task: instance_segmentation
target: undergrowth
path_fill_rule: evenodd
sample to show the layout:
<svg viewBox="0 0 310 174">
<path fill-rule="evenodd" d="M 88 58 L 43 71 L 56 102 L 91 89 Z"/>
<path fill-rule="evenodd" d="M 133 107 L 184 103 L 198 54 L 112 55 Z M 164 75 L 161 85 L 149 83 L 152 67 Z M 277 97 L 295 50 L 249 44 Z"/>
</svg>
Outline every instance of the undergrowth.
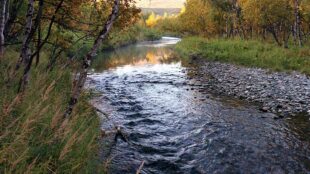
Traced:
<svg viewBox="0 0 310 174">
<path fill-rule="evenodd" d="M 19 79 L 19 75 L 15 76 L 10 82 L 7 81 L 9 68 L 13 67 L 18 57 L 18 53 L 12 49 L 8 49 L 4 57 L 0 63 L 0 115 L 0 173 L 94 173 L 98 172 L 98 167 L 97 152 L 98 148 L 97 139 L 99 135 L 99 119 L 91 105 L 87 102 L 89 98 L 88 94 L 84 92 L 69 121 L 63 118 L 64 111 L 69 99 L 71 88 L 72 76 L 69 68 L 64 68 L 60 66 L 56 67 L 53 71 L 49 72 L 45 70 L 44 65 L 33 69 L 30 82 L 24 95 L 17 95 L 17 88 Z"/>
</svg>

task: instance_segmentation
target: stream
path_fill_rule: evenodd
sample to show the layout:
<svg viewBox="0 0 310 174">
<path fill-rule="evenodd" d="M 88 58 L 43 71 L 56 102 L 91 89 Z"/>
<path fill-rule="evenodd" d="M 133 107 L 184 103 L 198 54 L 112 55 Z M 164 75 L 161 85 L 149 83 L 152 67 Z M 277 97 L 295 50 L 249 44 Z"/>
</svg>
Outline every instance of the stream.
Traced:
<svg viewBox="0 0 310 174">
<path fill-rule="evenodd" d="M 169 37 L 163 37 L 160 41 L 144 42 L 124 47 L 99 56 L 94 62 L 93 71 L 89 77 L 87 87 L 100 93 L 92 101 L 93 105 L 108 115 L 108 119 L 102 115 L 102 130 L 113 130 L 115 125 L 120 126 L 128 141 L 120 138 L 115 140 L 113 136 L 103 138 L 100 143 L 102 147 L 100 156 L 110 174 L 119 174 L 136 173 L 142 161 L 145 161 L 141 173 L 149 174 L 171 174 L 229 173 L 310 173 L 310 123 L 309 118 L 302 115 L 283 119 L 274 119 L 274 114 L 261 112 L 256 104 L 250 103 L 229 97 L 210 93 L 204 85 L 204 80 L 208 80 L 207 74 L 202 74 L 205 78 L 196 78 L 199 66 L 175 58 L 172 47 L 181 39 Z"/>
</svg>

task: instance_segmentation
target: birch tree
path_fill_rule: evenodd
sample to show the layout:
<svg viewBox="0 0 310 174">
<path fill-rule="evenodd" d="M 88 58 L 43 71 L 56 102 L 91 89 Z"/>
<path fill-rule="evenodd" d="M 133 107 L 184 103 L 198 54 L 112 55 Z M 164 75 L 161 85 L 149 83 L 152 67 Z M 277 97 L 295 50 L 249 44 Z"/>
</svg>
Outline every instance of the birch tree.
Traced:
<svg viewBox="0 0 310 174">
<path fill-rule="evenodd" d="M 31 51 L 28 45 L 27 55 L 27 59 L 29 59 L 30 60 L 26 60 L 26 65 L 24 68 L 23 74 L 19 84 L 19 88 L 18 90 L 19 92 L 23 92 L 25 89 L 28 83 L 29 75 L 31 68 L 34 57 L 32 56 L 31 55 Z M 39 0 L 39 8 L 36 16 L 35 21 L 32 27 L 31 28 L 30 32 L 28 36 L 29 40 L 29 43 L 27 44 L 30 44 L 30 40 L 34 37 L 36 31 L 40 25 L 43 11 L 44 0 Z"/>
<path fill-rule="evenodd" d="M 302 46 L 303 44 L 302 40 L 301 25 L 300 8 L 300 4 L 299 0 L 294 0 L 294 13 L 295 19 L 294 28 L 294 32 L 295 40 L 299 40 L 298 41 L 299 46 Z"/>
<path fill-rule="evenodd" d="M 98 49 L 102 43 L 107 37 L 114 23 L 118 16 L 120 3 L 120 0 L 114 0 L 114 5 L 111 13 L 99 34 L 96 39 L 91 49 L 84 57 L 81 71 L 79 72 L 79 76 L 74 80 L 72 93 L 68 106 L 67 110 L 65 112 L 64 116 L 65 118 L 69 118 L 72 112 L 74 107 L 77 103 L 80 95 L 82 91 L 84 85 L 87 78 L 87 73 L 92 61 L 93 57 L 95 56 Z"/>
<path fill-rule="evenodd" d="M 4 33 L 5 23 L 7 18 L 6 17 L 7 13 L 5 12 L 7 12 L 6 7 L 7 7 L 6 3 L 7 5 L 7 0 L 0 0 L 0 56 L 2 57 L 4 53 L 4 40 L 5 42 Z"/>
<path fill-rule="evenodd" d="M 31 53 L 29 49 L 29 47 L 31 39 L 31 35 L 32 23 L 32 19 L 34 11 L 34 0 L 28 0 L 28 7 L 26 17 L 26 22 L 24 34 L 20 56 L 20 57 L 16 65 L 15 71 L 17 71 L 20 67 L 22 63 L 25 63 L 25 66 L 29 60 L 30 55 Z"/>
</svg>

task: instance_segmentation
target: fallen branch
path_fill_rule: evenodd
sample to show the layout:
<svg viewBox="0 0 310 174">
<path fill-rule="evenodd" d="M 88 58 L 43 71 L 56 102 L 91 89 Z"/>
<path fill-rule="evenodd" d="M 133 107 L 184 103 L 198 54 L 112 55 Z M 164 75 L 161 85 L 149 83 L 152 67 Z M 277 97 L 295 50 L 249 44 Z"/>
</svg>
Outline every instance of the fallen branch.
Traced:
<svg viewBox="0 0 310 174">
<path fill-rule="evenodd" d="M 108 114 L 107 114 L 101 110 L 97 108 L 95 108 L 97 112 L 102 113 L 100 114 L 104 115 L 108 120 L 109 118 Z"/>
<path fill-rule="evenodd" d="M 136 174 L 140 174 L 145 162 L 146 161 L 142 161 L 142 162 L 137 171 Z"/>
</svg>

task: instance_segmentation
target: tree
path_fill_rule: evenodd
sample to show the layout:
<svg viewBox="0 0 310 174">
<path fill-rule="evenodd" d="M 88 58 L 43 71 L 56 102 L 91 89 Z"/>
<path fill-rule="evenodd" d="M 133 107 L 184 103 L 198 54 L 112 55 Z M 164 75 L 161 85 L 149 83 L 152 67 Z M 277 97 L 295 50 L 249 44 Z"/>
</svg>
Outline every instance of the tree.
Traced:
<svg viewBox="0 0 310 174">
<path fill-rule="evenodd" d="M 118 16 L 120 3 L 120 0 L 114 0 L 114 5 L 111 13 L 99 34 L 94 43 L 93 46 L 89 52 L 85 56 L 84 55 L 82 68 L 77 79 L 75 79 L 73 87 L 73 89 L 70 101 L 67 109 L 64 115 L 65 118 L 69 118 L 72 112 L 74 107 L 77 103 L 81 92 L 87 77 L 88 68 L 90 67 L 92 60 L 103 41 L 108 35 L 114 23 Z"/>
<path fill-rule="evenodd" d="M 30 45 L 30 42 L 32 38 L 31 34 L 32 26 L 32 19 L 34 11 L 34 0 L 28 0 L 28 7 L 26 17 L 26 23 L 24 31 L 24 36 L 21 49 L 20 57 L 16 65 L 15 71 L 17 71 L 20 67 L 23 62 L 26 65 L 29 60 L 30 56 L 31 53 L 29 49 Z"/>
<path fill-rule="evenodd" d="M 241 8 L 238 1 L 236 0 L 210 0 L 213 9 L 216 13 L 214 15 L 214 19 L 218 26 L 218 29 L 223 31 L 224 29 L 226 36 L 227 37 L 235 36 L 238 34 L 241 36 L 245 37 L 242 14 L 241 13 Z M 225 27 L 225 29 L 222 28 Z"/>
<path fill-rule="evenodd" d="M 8 0 L 0 0 L 0 29 L 0 57 L 2 57 L 4 53 L 4 44 L 5 40 L 4 33 L 5 24 L 7 19 L 8 9 L 7 11 L 7 6 Z"/>
<path fill-rule="evenodd" d="M 183 12 L 180 16 L 180 20 L 183 24 L 185 30 L 192 33 L 193 34 L 201 34 L 206 36 L 211 35 L 216 31 L 216 26 L 212 17 L 212 5 L 209 1 L 197 0 L 187 0 L 185 6 L 185 12 Z"/>
<path fill-rule="evenodd" d="M 275 0 L 271 1 L 267 0 L 256 0 L 250 1 L 244 0 L 240 0 L 241 4 L 242 12 L 246 21 L 251 21 L 253 26 L 260 29 L 265 29 L 271 34 L 278 45 L 281 46 L 287 47 L 289 37 L 291 33 L 291 29 L 293 18 L 293 11 L 288 0 Z"/>
<path fill-rule="evenodd" d="M 303 31 L 300 33 L 306 36 L 310 36 L 310 0 L 302 0 L 300 3 L 300 8 L 301 24 L 302 25 L 301 28 L 305 31 Z"/>
<path fill-rule="evenodd" d="M 154 27 L 155 26 L 157 21 L 156 16 L 154 12 L 152 12 L 149 16 L 147 20 L 146 21 L 146 25 L 149 27 Z"/>
<path fill-rule="evenodd" d="M 302 39 L 301 26 L 300 9 L 300 4 L 299 0 L 294 0 L 293 5 L 294 3 L 294 14 L 295 18 L 294 27 L 294 34 L 295 40 L 299 40 L 298 41 L 299 46 L 302 46 L 303 44 Z"/>
<path fill-rule="evenodd" d="M 29 45 L 25 53 L 23 53 L 27 55 L 26 60 L 25 59 L 26 64 L 24 68 L 22 77 L 20 81 L 19 88 L 18 92 L 19 91 L 23 91 L 22 92 L 25 90 L 26 86 L 28 83 L 29 75 L 32 64 L 34 58 L 35 57 L 31 56 L 31 51 L 29 47 Z M 28 36 L 29 41 L 28 45 L 30 43 L 30 39 L 33 38 L 34 35 L 40 24 L 43 11 L 44 0 L 39 0 L 39 6 L 38 10 L 33 27 L 32 26 L 30 32 Z"/>
</svg>

